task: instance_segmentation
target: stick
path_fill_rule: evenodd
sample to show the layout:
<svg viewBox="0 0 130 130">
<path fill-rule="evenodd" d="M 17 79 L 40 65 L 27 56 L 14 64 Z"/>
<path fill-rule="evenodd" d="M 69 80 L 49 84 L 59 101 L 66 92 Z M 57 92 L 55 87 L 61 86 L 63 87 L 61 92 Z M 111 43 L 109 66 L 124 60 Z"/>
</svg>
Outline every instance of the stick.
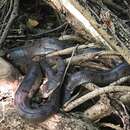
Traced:
<svg viewBox="0 0 130 130">
<path fill-rule="evenodd" d="M 10 17 L 6 27 L 5 28 L 3 33 L 0 39 L 0 47 L 1 49 L 2 45 L 6 38 L 9 30 L 14 20 L 17 16 L 18 14 L 19 0 L 14 0 L 13 9 Z"/>
<path fill-rule="evenodd" d="M 125 91 L 130 92 L 130 87 L 128 86 L 105 86 L 107 87 L 97 89 L 79 98 L 72 102 L 67 106 L 64 108 L 63 107 L 64 111 L 70 111 L 74 108 L 87 101 L 88 100 L 89 100 L 100 95 L 105 93 L 118 92 L 124 92 Z"/>
<path fill-rule="evenodd" d="M 31 35 L 19 35 L 21 36 L 15 35 L 11 36 L 7 36 L 7 39 L 14 39 L 12 40 L 17 39 L 22 39 L 20 40 L 29 39 L 27 40 L 33 39 L 37 39 L 43 37 L 48 36 L 49 33 L 52 33 L 58 30 L 64 29 L 62 28 L 64 27 L 69 23 L 66 22 L 61 25 L 57 27 L 47 31 L 42 32 L 37 34 Z"/>
<path fill-rule="evenodd" d="M 124 129 L 117 125 L 109 123 L 101 123 L 101 126 L 107 127 L 117 130 L 124 130 Z"/>
<path fill-rule="evenodd" d="M 59 40 L 68 41 L 74 41 L 81 42 L 81 43 L 85 42 L 85 39 L 82 39 L 81 37 L 74 35 L 70 34 L 72 35 L 63 35 L 59 37 Z"/>
<path fill-rule="evenodd" d="M 9 9 L 7 13 L 2 22 L 2 26 L 0 32 L 0 36 L 2 33 L 3 29 L 5 25 L 3 24 L 5 24 L 8 17 L 11 12 L 13 4 L 13 0 L 10 0 L 10 4 L 9 2 L 10 6 Z"/>
<path fill-rule="evenodd" d="M 88 60 L 92 60 L 94 58 L 98 59 L 101 55 L 118 55 L 119 57 L 120 54 L 114 51 L 101 51 L 99 52 L 95 52 L 91 53 L 90 51 L 90 53 L 86 53 L 78 55 L 73 57 L 71 61 L 71 64 L 77 64 L 79 62 Z M 71 59 L 69 58 L 67 58 L 66 60 L 65 58 L 65 63 L 69 63 L 67 62 Z"/>
<path fill-rule="evenodd" d="M 81 12 L 76 8 L 75 7 L 70 1 L 71 0 L 61 0 L 61 2 L 64 6 L 76 19 L 80 21 L 87 31 L 89 31 L 93 37 L 97 40 L 101 39 L 99 40 L 106 45 L 107 45 L 108 48 L 112 50 L 112 48 L 109 44 L 97 31 L 91 24 L 89 20 L 90 19 L 85 18 Z"/>
<path fill-rule="evenodd" d="M 120 80 L 115 81 L 109 85 L 111 85 L 111 86 L 115 85 L 119 85 L 129 80 L 130 78 L 130 76 L 126 76 L 119 79 Z"/>
<path fill-rule="evenodd" d="M 80 61 L 83 61 L 90 60 L 97 56 L 97 53 L 84 53 L 86 54 L 77 55 L 79 56 L 74 56 L 71 61 L 71 64 L 75 64 Z M 68 63 L 70 59 L 71 58 L 67 58 L 66 60 L 65 58 L 65 63 Z"/>
<path fill-rule="evenodd" d="M 74 48 L 72 53 L 71 56 L 71 57 L 65 69 L 65 71 L 62 78 L 61 82 L 61 86 L 62 85 L 67 72 L 71 63 L 72 58 L 75 53 L 76 50 L 78 46 L 78 43 Z"/>
<path fill-rule="evenodd" d="M 56 51 L 47 55 L 46 56 L 46 57 L 57 56 L 58 54 L 58 56 L 62 55 L 66 55 L 72 53 L 72 51 L 76 48 L 74 47 L 69 47 L 71 48 L 67 48 L 62 50 Z M 88 45 L 81 45 L 79 46 L 78 46 L 76 50 L 79 49 L 83 49 L 88 47 Z"/>
</svg>

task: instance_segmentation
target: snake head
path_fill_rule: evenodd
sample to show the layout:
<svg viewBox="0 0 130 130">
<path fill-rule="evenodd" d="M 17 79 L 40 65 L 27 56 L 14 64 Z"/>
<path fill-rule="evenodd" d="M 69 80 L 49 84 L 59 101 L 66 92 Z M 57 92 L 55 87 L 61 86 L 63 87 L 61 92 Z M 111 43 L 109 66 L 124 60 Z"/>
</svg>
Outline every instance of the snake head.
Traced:
<svg viewBox="0 0 130 130">
<path fill-rule="evenodd" d="M 19 47 L 15 48 L 8 50 L 7 54 L 7 58 L 11 60 L 21 59 L 19 58 L 24 57 L 28 55 L 28 53 L 25 48 L 22 48 Z"/>
</svg>

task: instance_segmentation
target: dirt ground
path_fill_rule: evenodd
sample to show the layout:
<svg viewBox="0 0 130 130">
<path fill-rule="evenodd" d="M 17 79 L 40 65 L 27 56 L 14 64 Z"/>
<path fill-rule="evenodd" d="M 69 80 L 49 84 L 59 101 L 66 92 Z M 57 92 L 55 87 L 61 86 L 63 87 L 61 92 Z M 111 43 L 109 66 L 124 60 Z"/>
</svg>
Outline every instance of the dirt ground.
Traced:
<svg viewBox="0 0 130 130">
<path fill-rule="evenodd" d="M 40 130 L 44 130 L 44 129 L 42 125 L 38 125 L 24 121 L 17 113 L 15 107 L 13 100 L 13 91 L 11 88 L 10 91 L 9 90 L 7 94 L 5 89 L 4 93 L 1 93 L 2 96 L 3 94 L 3 99 L 1 99 L 0 104 L 0 130 L 20 130 L 18 129 L 23 130 L 33 130 L 35 129 Z M 1 88 L 2 90 L 2 87 Z"/>
<path fill-rule="evenodd" d="M 18 114 L 15 108 L 15 106 L 12 98 L 7 98 L 0 101 L 0 130 L 86 130 L 87 127 L 87 130 L 96 130 L 96 128 L 92 129 L 90 128 L 93 127 L 89 122 L 89 125 L 86 125 L 86 123 L 79 119 L 76 119 L 68 117 L 64 117 L 64 115 L 60 114 L 56 114 L 49 118 L 45 121 L 40 123 L 31 123 L 27 121 L 26 120 L 21 118 Z M 77 123 L 78 121 L 78 125 L 76 125 Z"/>
</svg>

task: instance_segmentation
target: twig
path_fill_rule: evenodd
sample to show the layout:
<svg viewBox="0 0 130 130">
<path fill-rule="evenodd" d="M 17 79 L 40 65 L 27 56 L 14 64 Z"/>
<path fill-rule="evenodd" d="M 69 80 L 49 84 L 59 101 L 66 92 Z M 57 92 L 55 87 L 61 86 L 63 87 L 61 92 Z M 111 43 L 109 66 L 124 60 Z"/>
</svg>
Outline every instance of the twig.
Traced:
<svg viewBox="0 0 130 130">
<path fill-rule="evenodd" d="M 110 84 L 111 86 L 115 85 L 119 85 L 129 80 L 127 79 L 130 79 L 130 76 L 127 76 L 123 77 L 116 81 Z"/>
<path fill-rule="evenodd" d="M 81 62 L 77 62 L 77 64 L 74 64 L 82 67 L 85 67 L 96 70 L 102 70 L 100 71 L 105 70 L 109 70 L 110 68 L 110 67 L 106 65 L 101 62 L 102 63 L 98 63 L 94 61 L 91 61 L 92 60 L 94 59 L 91 59 L 90 61 L 88 60 L 84 62 L 85 61 Z"/>
<path fill-rule="evenodd" d="M 72 58 L 73 57 L 78 46 L 78 43 L 73 50 L 71 57 L 67 65 L 63 76 L 61 82 L 61 86 L 63 82 L 67 72 L 71 62 Z"/>
<path fill-rule="evenodd" d="M 82 24 L 88 32 L 90 32 L 93 37 L 97 40 L 99 41 L 100 40 L 106 47 L 106 44 L 108 48 L 112 50 L 113 50 L 111 46 L 109 44 L 97 31 L 92 25 L 90 22 L 90 20 L 85 17 L 69 0 L 61 0 L 61 2 L 66 9 L 81 23 L 82 23 Z"/>
<path fill-rule="evenodd" d="M 106 5 L 110 6 L 118 11 L 120 11 L 126 14 L 129 12 L 127 10 L 123 8 L 119 5 L 115 3 L 111 0 L 103 0 L 103 3 L 108 4 Z"/>
<path fill-rule="evenodd" d="M 0 32 L 0 36 L 2 32 L 5 25 L 4 25 L 8 17 L 11 12 L 13 3 L 13 0 L 10 0 L 10 6 L 8 11 L 5 17 L 4 16 L 4 20 L 2 22 L 2 26 Z"/>
<path fill-rule="evenodd" d="M 122 102 L 117 99 L 115 99 L 109 96 L 109 97 L 111 100 L 112 107 L 113 107 L 115 111 L 118 115 L 122 121 L 124 130 L 130 130 L 130 126 L 129 117 L 128 111 L 127 111 L 125 106 Z"/>
<path fill-rule="evenodd" d="M 66 22 L 61 25 L 53 29 L 46 31 L 44 31 L 44 32 L 32 35 L 23 35 L 17 36 L 15 35 L 11 36 L 7 36 L 7 39 L 22 39 L 22 40 L 26 39 L 30 40 L 31 39 L 35 39 L 40 38 L 44 36 L 48 36 L 48 34 L 56 31 L 61 29 L 69 23 Z"/>
<path fill-rule="evenodd" d="M 98 59 L 98 58 L 102 56 L 100 55 L 118 55 L 119 57 L 120 54 L 116 52 L 112 51 L 102 51 L 98 52 L 94 52 L 92 53 L 90 52 L 91 53 L 86 53 L 78 55 L 73 57 L 71 61 L 71 64 L 76 64 L 81 61 L 83 61 L 90 60 L 94 58 Z M 69 58 L 68 58 L 64 60 L 66 61 L 64 62 L 69 63 L 67 62 L 71 59 Z"/>
<path fill-rule="evenodd" d="M 72 53 L 72 52 L 75 48 L 76 47 L 69 47 L 71 48 L 67 48 L 62 50 L 56 51 L 45 56 L 48 57 L 59 55 L 59 56 L 62 55 L 66 55 Z M 88 45 L 80 45 L 76 48 L 78 49 L 83 49 L 88 47 Z"/>
<path fill-rule="evenodd" d="M 120 97 L 120 101 L 121 101 L 125 104 L 129 106 L 130 102 L 130 92 L 127 92 L 127 93 L 123 95 Z"/>
<path fill-rule="evenodd" d="M 64 107 L 66 106 L 73 101 L 79 96 L 80 92 L 77 93 L 67 101 L 65 102 Z"/>
<path fill-rule="evenodd" d="M 73 57 L 71 61 L 71 64 L 76 64 L 81 61 L 91 60 L 92 59 L 97 56 L 98 52 L 94 53 L 87 53 L 79 55 Z M 71 58 L 67 58 L 66 60 L 65 58 L 65 63 L 68 63 L 70 59 Z"/>
<path fill-rule="evenodd" d="M 63 35 L 59 37 L 59 40 L 68 41 L 74 41 L 81 42 L 81 43 L 85 42 L 85 40 L 78 36 L 72 35 Z"/>
<path fill-rule="evenodd" d="M 123 128 L 122 128 L 117 125 L 109 123 L 101 123 L 101 126 L 107 127 L 117 130 L 123 130 Z"/>
<path fill-rule="evenodd" d="M 5 0 L 1 9 L 1 11 L 0 22 L 2 22 L 2 19 L 3 21 L 5 14 L 6 16 L 6 9 L 8 5 L 8 4 L 7 0 Z"/>
<path fill-rule="evenodd" d="M 1 0 L 0 3 L 0 11 L 2 9 L 5 4 L 6 4 L 7 0 Z"/>
<path fill-rule="evenodd" d="M 74 108 L 78 106 L 86 101 L 102 94 L 114 92 L 125 92 L 125 91 L 129 92 L 130 91 L 130 87 L 126 86 L 105 86 L 107 87 L 97 89 L 79 98 L 72 102 L 67 106 L 64 108 L 63 107 L 64 111 L 70 111 Z"/>
<path fill-rule="evenodd" d="M 19 0 L 14 0 L 13 9 L 10 17 L 6 27 L 5 28 L 3 33 L 0 39 L 0 49 L 2 46 L 2 44 L 5 40 L 7 36 L 9 30 L 13 22 L 17 16 L 18 14 Z"/>
<path fill-rule="evenodd" d="M 96 89 L 97 87 L 98 89 L 98 86 L 92 83 L 88 83 L 84 85 L 84 88 L 88 89 L 86 90 L 92 91 Z M 80 92 L 80 91 L 77 93 L 67 101 L 64 103 L 64 107 L 65 107 L 79 96 Z"/>
<path fill-rule="evenodd" d="M 112 56 L 113 55 L 120 56 L 120 53 L 116 51 L 101 51 L 101 53 L 100 51 L 98 55 L 100 58 L 103 54 L 104 57 L 104 55 L 108 55 Z"/>
<path fill-rule="evenodd" d="M 96 84 L 92 83 L 88 83 L 82 86 L 85 86 L 83 87 L 90 91 L 94 91 L 94 90 L 99 88 Z"/>
</svg>

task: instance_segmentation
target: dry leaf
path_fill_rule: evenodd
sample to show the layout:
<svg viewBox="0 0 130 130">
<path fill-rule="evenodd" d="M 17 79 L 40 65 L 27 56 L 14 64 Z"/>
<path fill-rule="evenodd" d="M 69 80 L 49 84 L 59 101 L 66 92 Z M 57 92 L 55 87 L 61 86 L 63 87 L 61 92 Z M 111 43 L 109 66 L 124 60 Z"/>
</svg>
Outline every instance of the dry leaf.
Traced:
<svg viewBox="0 0 130 130">
<path fill-rule="evenodd" d="M 29 18 L 27 22 L 27 26 L 30 28 L 32 28 L 36 27 L 39 23 L 37 20 Z"/>
</svg>

